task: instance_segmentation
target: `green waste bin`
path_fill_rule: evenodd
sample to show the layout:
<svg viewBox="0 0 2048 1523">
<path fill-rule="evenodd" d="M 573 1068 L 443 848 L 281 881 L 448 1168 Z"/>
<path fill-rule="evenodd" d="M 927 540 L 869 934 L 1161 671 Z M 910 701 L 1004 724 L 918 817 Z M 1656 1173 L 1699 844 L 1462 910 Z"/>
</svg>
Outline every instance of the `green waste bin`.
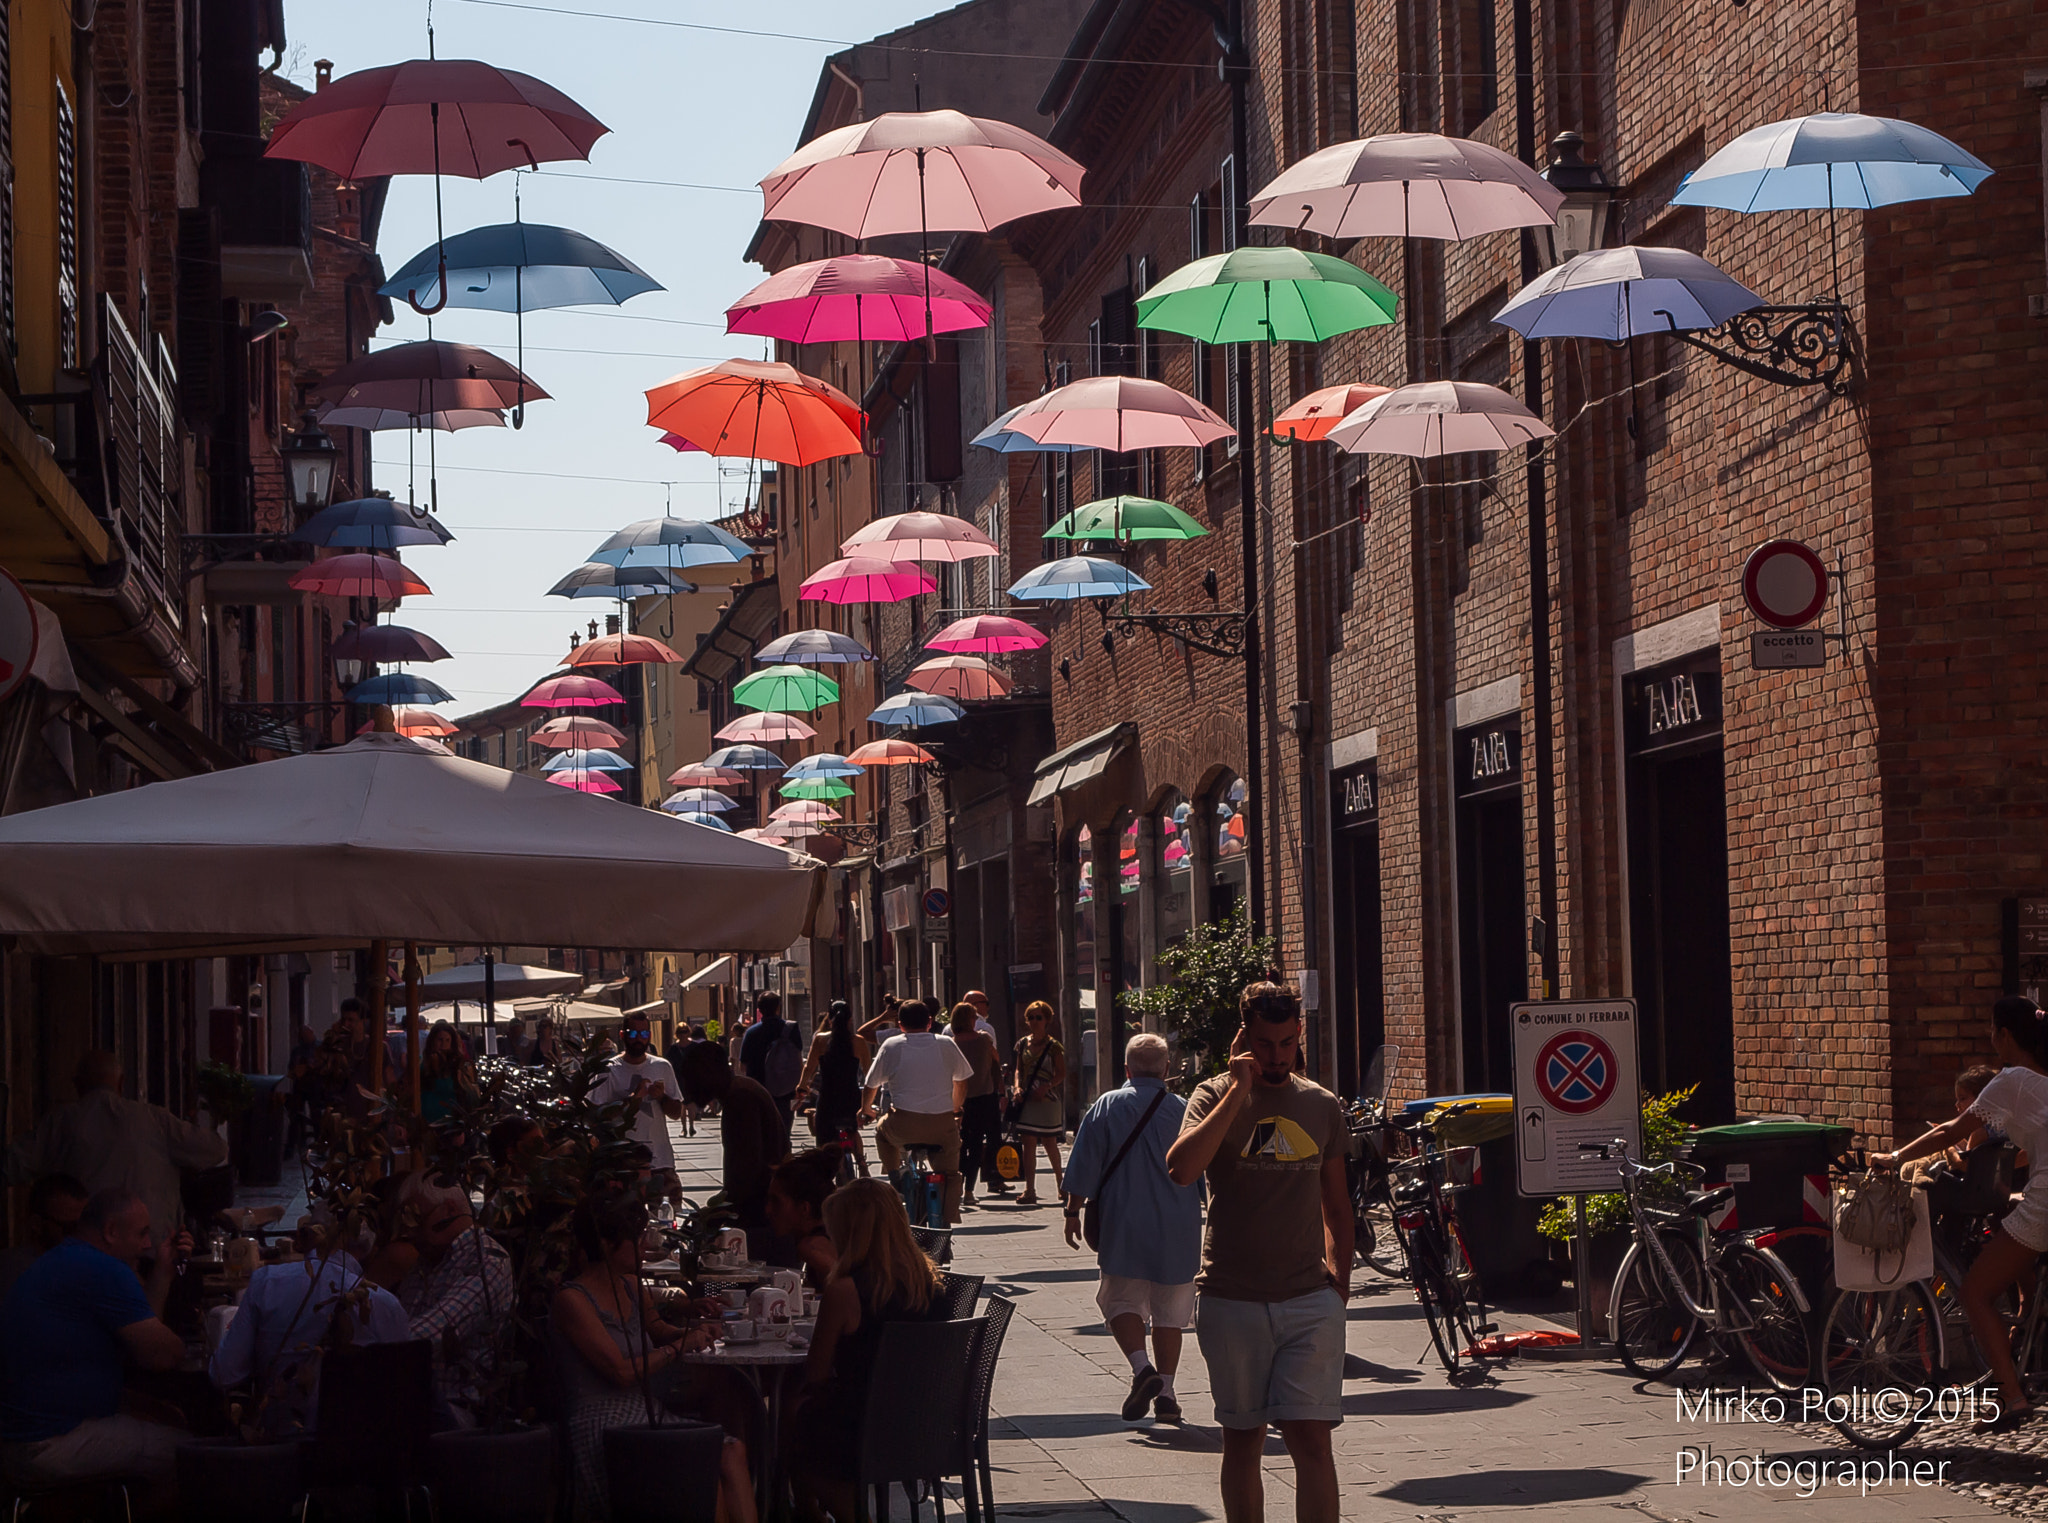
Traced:
<svg viewBox="0 0 2048 1523">
<path fill-rule="evenodd" d="M 1730 1183 L 1736 1191 L 1731 1213 L 1713 1220 L 1720 1231 L 1828 1225 L 1829 1164 L 1848 1147 L 1853 1130 L 1841 1125 L 1784 1120 L 1756 1120 L 1694 1130 L 1680 1151 L 1680 1157 L 1705 1169 L 1708 1188 Z"/>
</svg>

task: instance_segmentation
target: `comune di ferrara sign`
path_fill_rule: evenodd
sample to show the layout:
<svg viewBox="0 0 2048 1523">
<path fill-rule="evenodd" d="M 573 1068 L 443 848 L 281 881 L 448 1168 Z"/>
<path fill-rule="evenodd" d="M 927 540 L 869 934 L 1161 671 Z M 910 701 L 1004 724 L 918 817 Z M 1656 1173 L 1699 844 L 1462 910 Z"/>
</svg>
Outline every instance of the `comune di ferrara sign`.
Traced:
<svg viewBox="0 0 2048 1523">
<path fill-rule="evenodd" d="M 1520 1003 L 1510 1008 L 1514 1040 L 1514 1087 L 1518 1189 L 1523 1196 L 1541 1197 L 1612 1190 L 1618 1185 L 1619 1161 L 1579 1152 L 1581 1144 L 1628 1139 L 1632 1156 L 1641 1157 L 1640 1096 L 1635 1003 L 1630 999 Z"/>
</svg>

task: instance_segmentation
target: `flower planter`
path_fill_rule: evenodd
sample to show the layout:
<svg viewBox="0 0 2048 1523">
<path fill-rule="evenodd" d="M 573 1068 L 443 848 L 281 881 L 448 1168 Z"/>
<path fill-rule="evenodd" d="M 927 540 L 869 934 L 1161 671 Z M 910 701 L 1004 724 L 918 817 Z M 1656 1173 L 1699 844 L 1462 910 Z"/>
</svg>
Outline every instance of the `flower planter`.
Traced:
<svg viewBox="0 0 2048 1523">
<path fill-rule="evenodd" d="M 1633 1239 L 1629 1232 L 1605 1232 L 1592 1237 L 1588 1244 L 1593 1315 L 1603 1337 L 1615 1275 Z M 1560 1265 L 1563 1280 L 1569 1282 L 1574 1279 L 1575 1263 L 1571 1243 L 1553 1245 L 1551 1261 Z"/>
<path fill-rule="evenodd" d="M 462 1431 L 439 1433 L 429 1440 L 429 1473 L 437 1523 L 548 1523 L 555 1515 L 554 1496 L 557 1438 L 552 1428 L 538 1426 L 504 1431 Z"/>
<path fill-rule="evenodd" d="M 179 1445 L 176 1458 L 177 1483 L 187 1517 L 211 1523 L 278 1523 L 296 1517 L 307 1490 L 299 1443 L 293 1442 L 246 1444 L 236 1439 L 205 1439 Z"/>
<path fill-rule="evenodd" d="M 613 1523 L 715 1523 L 723 1431 L 718 1425 L 689 1421 L 678 1421 L 657 1426 L 638 1425 L 607 1430 L 604 1434 L 604 1461 Z"/>
</svg>

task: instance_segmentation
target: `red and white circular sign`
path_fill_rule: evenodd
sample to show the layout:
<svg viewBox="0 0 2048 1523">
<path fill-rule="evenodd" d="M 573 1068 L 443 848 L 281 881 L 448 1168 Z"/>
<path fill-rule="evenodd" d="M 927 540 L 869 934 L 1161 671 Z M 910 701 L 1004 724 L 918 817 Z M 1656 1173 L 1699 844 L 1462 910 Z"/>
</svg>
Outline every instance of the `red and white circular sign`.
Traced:
<svg viewBox="0 0 2048 1523">
<path fill-rule="evenodd" d="M 34 607 L 22 585 L 9 573 L 0 568 L 0 701 L 9 697 L 26 681 L 38 650 L 39 631 Z"/>
<path fill-rule="evenodd" d="M 1762 621 L 1782 630 L 1804 627 L 1820 615 L 1828 598 L 1828 572 L 1818 555 L 1805 544 L 1787 539 L 1766 543 L 1751 554 L 1744 567 L 1742 583 L 1746 605 Z"/>
</svg>

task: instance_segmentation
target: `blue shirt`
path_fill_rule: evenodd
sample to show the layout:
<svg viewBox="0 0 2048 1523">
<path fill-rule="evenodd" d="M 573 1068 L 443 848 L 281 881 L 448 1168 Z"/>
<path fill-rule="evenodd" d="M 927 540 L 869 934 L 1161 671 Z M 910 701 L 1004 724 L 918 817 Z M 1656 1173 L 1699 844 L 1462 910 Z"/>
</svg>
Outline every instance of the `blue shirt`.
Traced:
<svg viewBox="0 0 2048 1523">
<path fill-rule="evenodd" d="M 309 1379 L 302 1369 L 339 1314 L 351 1318 L 350 1345 L 405 1341 L 411 1337 L 408 1315 L 393 1293 L 365 1282 L 357 1264 L 343 1252 L 323 1259 L 267 1265 L 256 1270 L 208 1370 L 214 1383 L 223 1388 L 254 1379 L 258 1395 L 269 1397 L 263 1414 L 267 1432 L 283 1432 L 310 1425 L 317 1406 L 317 1364 Z M 339 1298 L 353 1291 L 361 1291 L 360 1304 L 343 1308 Z"/>
<path fill-rule="evenodd" d="M 127 1362 L 120 1330 L 155 1316 L 138 1276 L 128 1265 L 79 1238 L 69 1236 L 28 1266 L 0 1305 L 0 1349 L 4 1349 L 4 1372 L 0 1372 L 0 1441 L 37 1442 L 66 1434 L 87 1420 L 117 1413 Z"/>
<path fill-rule="evenodd" d="M 1083 1116 L 1071 1149 L 1063 1185 L 1070 1195 L 1092 1198 L 1101 1190 L 1101 1240 L 1097 1259 L 1103 1273 L 1172 1285 L 1191 1283 L 1199 1269 L 1202 1225 L 1201 1184 L 1175 1185 L 1166 1171 L 1166 1152 L 1179 1133 L 1186 1102 L 1166 1093 L 1144 1132 L 1103 1188 L 1101 1177 L 1155 1097 L 1164 1093 L 1164 1081 L 1153 1077 L 1133 1077 L 1122 1087 L 1103 1094 Z"/>
</svg>

